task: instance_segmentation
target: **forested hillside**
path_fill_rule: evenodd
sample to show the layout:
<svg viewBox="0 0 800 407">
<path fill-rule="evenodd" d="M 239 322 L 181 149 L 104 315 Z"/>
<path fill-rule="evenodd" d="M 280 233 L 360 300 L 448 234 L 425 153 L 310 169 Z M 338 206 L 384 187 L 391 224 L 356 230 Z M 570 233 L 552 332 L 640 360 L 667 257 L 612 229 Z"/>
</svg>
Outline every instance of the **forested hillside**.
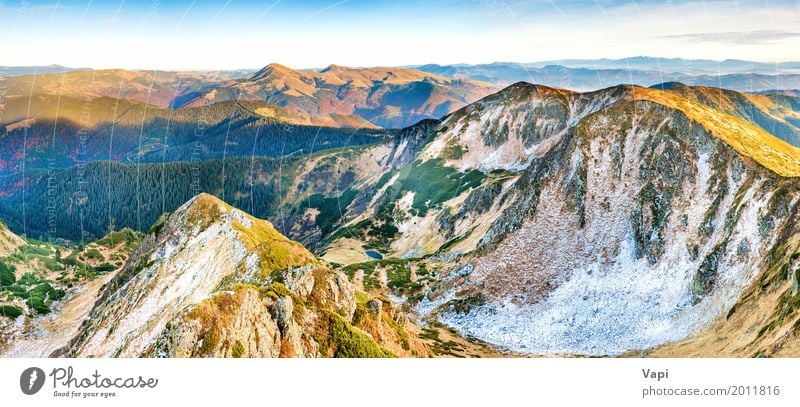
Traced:
<svg viewBox="0 0 800 407">
<path fill-rule="evenodd" d="M 37 95 L 32 97 L 8 98 L 0 127 L 0 184 L 3 188 L 3 195 L 14 195 L 22 186 L 21 180 L 46 169 L 50 170 L 73 167 L 79 164 L 101 160 L 110 160 L 125 163 L 156 163 L 221 159 L 225 157 L 280 157 L 306 154 L 337 147 L 367 144 L 384 140 L 390 132 L 370 129 L 349 129 L 288 124 L 277 110 L 271 109 L 265 114 L 267 103 L 230 101 L 202 107 L 171 110 L 132 101 L 104 97 L 87 101 L 63 96 Z"/>
<path fill-rule="evenodd" d="M 230 158 L 223 160 L 132 165 L 107 161 L 88 163 L 82 171 L 74 169 L 53 172 L 51 177 L 45 173 L 31 178 L 24 200 L 21 193 L 4 199 L 0 209 L 0 218 L 8 220 L 9 227 L 17 231 L 24 231 L 28 236 L 45 239 L 58 237 L 78 241 L 86 241 L 99 238 L 109 231 L 127 227 L 145 231 L 165 212 L 172 211 L 198 192 L 205 191 L 215 194 L 238 206 L 263 216 L 271 215 L 279 193 L 280 177 L 275 177 L 288 162 L 270 158 Z M 80 179 L 86 182 L 81 188 Z"/>
</svg>

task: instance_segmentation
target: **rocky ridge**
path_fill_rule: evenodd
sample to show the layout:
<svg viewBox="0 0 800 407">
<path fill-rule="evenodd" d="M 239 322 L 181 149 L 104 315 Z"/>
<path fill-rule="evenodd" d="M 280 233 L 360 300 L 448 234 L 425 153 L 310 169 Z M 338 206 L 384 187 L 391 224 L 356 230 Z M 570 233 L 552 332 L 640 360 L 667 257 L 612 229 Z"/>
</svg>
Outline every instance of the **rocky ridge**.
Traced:
<svg viewBox="0 0 800 407">
<path fill-rule="evenodd" d="M 414 353 L 425 356 L 425 345 L 396 347 L 397 336 L 380 337 L 381 345 L 367 332 L 354 326 L 364 318 L 364 309 L 366 301 L 344 275 L 331 269 L 300 245 L 280 235 L 268 222 L 254 218 L 209 195 L 200 194 L 156 224 L 125 266 L 102 290 L 95 305 L 76 336 L 55 355 L 121 357 L 141 356 L 162 357 L 298 357 L 340 356 L 345 357 L 381 357 Z M 381 344 L 396 348 L 396 353 L 386 349 Z"/>
</svg>

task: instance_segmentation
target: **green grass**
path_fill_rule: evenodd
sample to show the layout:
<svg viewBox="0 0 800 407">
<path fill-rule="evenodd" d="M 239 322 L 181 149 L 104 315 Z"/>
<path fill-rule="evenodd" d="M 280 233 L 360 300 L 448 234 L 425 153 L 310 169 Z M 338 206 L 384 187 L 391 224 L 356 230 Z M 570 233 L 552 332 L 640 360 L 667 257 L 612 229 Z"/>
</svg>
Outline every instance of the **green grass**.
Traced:
<svg viewBox="0 0 800 407">
<path fill-rule="evenodd" d="M 349 277 L 351 281 L 353 280 L 357 271 L 362 269 L 363 273 L 363 285 L 365 290 L 381 289 L 381 284 L 377 277 L 377 273 L 376 266 L 382 262 L 377 260 L 363 263 L 352 264 L 344 267 L 341 271 Z"/>
<path fill-rule="evenodd" d="M 105 260 L 104 256 L 101 254 L 99 250 L 95 249 L 89 249 L 83 253 L 84 258 L 94 260 L 101 260 L 99 261 Z"/>
<path fill-rule="evenodd" d="M 13 285 L 7 286 L 3 288 L 15 296 L 19 298 L 26 299 L 28 298 L 28 293 L 26 288 L 20 285 L 15 284 Z"/>
<path fill-rule="evenodd" d="M 378 181 L 375 186 L 375 189 L 378 190 L 382 188 L 392 177 L 395 173 L 394 171 L 391 171 L 384 173 Z"/>
<path fill-rule="evenodd" d="M 450 140 L 445 146 L 442 150 L 440 156 L 443 159 L 448 160 L 452 159 L 456 160 L 462 158 L 467 151 L 459 144 L 453 140 Z"/>
<path fill-rule="evenodd" d="M 11 255 L 0 260 L 0 294 L 7 300 L 18 298 L 24 300 L 31 311 L 40 314 L 50 313 L 53 302 L 63 299 L 66 295 L 65 289 L 73 287 L 76 282 L 85 279 L 92 279 L 101 274 L 118 269 L 123 264 L 120 260 L 125 258 L 115 253 L 117 266 L 104 261 L 105 257 L 97 247 L 86 248 L 82 245 L 75 247 L 67 257 L 61 257 L 66 248 L 34 240 L 27 240 L 28 244 L 22 246 Z M 109 233 L 105 238 L 95 243 L 99 246 L 115 247 L 122 242 L 128 248 L 139 242 L 139 234 L 130 230 Z M 23 264 L 36 265 L 39 270 L 35 272 L 27 272 L 17 278 L 15 274 L 16 265 Z M 55 272 L 59 275 L 51 280 L 40 278 L 42 272 L 47 270 Z M 103 262 L 93 267 L 85 264 L 79 257 Z"/>
<path fill-rule="evenodd" d="M 202 356 L 207 356 L 212 354 L 216 348 L 219 343 L 220 339 L 221 333 L 218 327 L 214 326 L 213 328 L 204 334 L 202 339 L 203 343 L 199 350 L 199 354 Z"/>
<path fill-rule="evenodd" d="M 346 209 L 358 194 L 358 190 L 353 188 L 349 188 L 337 196 L 331 196 L 327 197 L 321 194 L 313 194 L 301 203 L 300 209 L 309 208 L 316 208 L 319 212 L 316 218 L 316 222 L 321 230 L 323 235 L 328 235 L 343 216 L 346 211 Z"/>
<path fill-rule="evenodd" d="M 93 267 L 94 272 L 100 274 L 115 270 L 117 267 L 108 263 L 103 263 L 95 267 Z"/>
<path fill-rule="evenodd" d="M 423 329 L 422 333 L 420 335 L 421 338 L 432 341 L 430 348 L 436 355 L 447 355 L 457 357 L 461 357 L 463 356 L 454 352 L 463 352 L 464 350 L 459 344 L 453 341 L 444 341 L 440 338 L 438 329 L 432 327 L 428 327 Z"/>
<path fill-rule="evenodd" d="M 21 315 L 23 310 L 18 307 L 9 305 L 0 305 L 0 316 L 14 319 Z"/>
<path fill-rule="evenodd" d="M 385 221 L 376 226 L 373 222 L 373 227 L 369 230 L 368 235 L 377 239 L 382 242 L 392 239 L 396 236 L 399 231 L 399 229 L 388 221 Z"/>
<path fill-rule="evenodd" d="M 35 311 L 40 314 L 47 314 L 51 311 L 50 307 L 53 301 L 61 300 L 66 294 L 64 290 L 55 288 L 48 283 L 44 282 L 35 286 L 33 289 L 28 290 L 26 304 Z"/>
<path fill-rule="evenodd" d="M 392 319 L 385 315 L 382 318 L 387 325 L 393 329 L 398 339 L 400 340 L 401 346 L 404 350 L 410 350 L 410 345 L 408 333 L 406 331 L 402 326 Z"/>
<path fill-rule="evenodd" d="M 423 287 L 423 285 L 416 282 L 412 281 L 410 264 L 407 262 L 401 261 L 399 262 L 390 262 L 387 271 L 387 286 L 391 289 L 395 290 L 403 294 L 413 294 L 419 292 Z"/>
<path fill-rule="evenodd" d="M 106 247 L 114 247 L 124 241 L 126 248 L 132 248 L 140 239 L 140 234 L 128 228 L 117 231 L 113 231 L 109 233 L 101 239 L 96 241 L 95 244 Z"/>
<path fill-rule="evenodd" d="M 16 281 L 15 271 L 15 267 L 7 264 L 0 260 L 0 286 L 8 286 L 14 284 Z"/>
<path fill-rule="evenodd" d="M 20 252 L 24 254 L 30 254 L 38 256 L 48 256 L 52 254 L 51 249 L 44 245 L 34 245 L 28 244 L 30 245 L 21 246 L 19 249 Z"/>
<path fill-rule="evenodd" d="M 440 204 L 459 195 L 463 192 L 481 184 L 485 176 L 481 171 L 473 170 L 463 173 L 453 168 L 444 166 L 441 158 L 424 161 L 418 160 L 403 168 L 395 182 L 388 187 L 386 194 L 386 203 L 398 200 L 406 192 L 415 192 L 410 213 L 419 216 L 425 216 L 428 209 L 435 207 Z"/>
<path fill-rule="evenodd" d="M 371 337 L 357 330 L 340 316 L 334 313 L 326 312 L 329 318 L 329 328 L 330 342 L 334 347 L 334 357 L 341 358 L 382 358 L 395 357 L 395 355 L 377 344 Z"/>
<path fill-rule="evenodd" d="M 352 264 L 342 268 L 341 271 L 345 274 L 352 280 L 358 270 L 363 270 L 363 282 L 365 290 L 381 289 L 381 284 L 377 277 L 379 269 L 386 271 L 387 281 L 387 287 L 402 294 L 410 295 L 419 292 L 423 287 L 423 285 L 411 280 L 411 264 L 408 260 L 392 258 L 387 259 L 376 260 L 360 263 Z"/>
<path fill-rule="evenodd" d="M 372 220 L 368 219 L 364 219 L 351 226 L 346 226 L 339 229 L 328 238 L 329 241 L 333 241 L 340 238 L 363 238 L 365 230 L 369 229 L 373 224 Z"/>
<path fill-rule="evenodd" d="M 43 298 L 39 297 L 31 297 L 26 300 L 26 304 L 31 308 L 40 314 L 48 314 L 51 310 L 49 305 L 45 302 Z"/>
<path fill-rule="evenodd" d="M 56 257 L 60 255 L 60 250 L 57 246 L 53 246 L 43 243 L 34 243 L 19 247 L 18 251 L 5 258 L 6 262 L 11 262 L 19 264 L 30 264 L 37 260 L 49 270 L 54 271 L 62 270 L 63 266 Z"/>
<path fill-rule="evenodd" d="M 31 285 L 38 284 L 40 280 L 33 275 L 33 274 L 29 272 L 29 273 L 22 274 L 24 275 L 18 279 L 17 284 L 22 285 Z"/>
<path fill-rule="evenodd" d="M 244 355 L 245 351 L 245 347 L 241 340 L 237 339 L 232 347 L 231 352 L 231 356 L 234 358 L 240 358 Z"/>
</svg>

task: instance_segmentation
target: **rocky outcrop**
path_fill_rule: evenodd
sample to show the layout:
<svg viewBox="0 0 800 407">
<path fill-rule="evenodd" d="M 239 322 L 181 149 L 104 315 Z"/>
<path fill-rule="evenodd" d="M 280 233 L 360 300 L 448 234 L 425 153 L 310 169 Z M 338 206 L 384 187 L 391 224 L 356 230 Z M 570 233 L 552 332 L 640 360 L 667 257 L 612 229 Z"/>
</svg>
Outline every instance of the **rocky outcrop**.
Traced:
<svg viewBox="0 0 800 407">
<path fill-rule="evenodd" d="M 145 352 L 145 356 L 172 357 L 279 357 L 281 350 L 281 332 L 278 324 L 270 315 L 270 308 L 255 289 L 239 289 L 214 294 L 211 298 L 191 307 L 168 323 L 156 341 L 152 349 Z"/>
<path fill-rule="evenodd" d="M 357 307 L 355 286 L 341 273 L 332 270 L 299 244 L 282 236 L 268 223 L 238 210 L 209 195 L 201 194 L 188 202 L 152 229 L 153 233 L 145 238 L 124 269 L 107 284 L 91 312 L 75 337 L 55 355 L 81 356 L 208 357 L 381 357 L 394 355 L 379 345 L 376 339 L 351 324 Z"/>
</svg>

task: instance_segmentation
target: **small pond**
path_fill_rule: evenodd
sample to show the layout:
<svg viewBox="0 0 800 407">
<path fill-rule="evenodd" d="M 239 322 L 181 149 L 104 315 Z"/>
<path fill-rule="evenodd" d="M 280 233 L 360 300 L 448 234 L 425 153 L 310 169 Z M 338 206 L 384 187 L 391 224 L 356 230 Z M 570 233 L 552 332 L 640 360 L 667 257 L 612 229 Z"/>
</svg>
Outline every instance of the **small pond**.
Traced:
<svg viewBox="0 0 800 407">
<path fill-rule="evenodd" d="M 367 250 L 366 252 L 365 250 L 365 254 L 370 257 L 377 260 L 382 260 L 383 258 L 383 256 L 379 253 L 375 251 L 371 250 Z"/>
</svg>

